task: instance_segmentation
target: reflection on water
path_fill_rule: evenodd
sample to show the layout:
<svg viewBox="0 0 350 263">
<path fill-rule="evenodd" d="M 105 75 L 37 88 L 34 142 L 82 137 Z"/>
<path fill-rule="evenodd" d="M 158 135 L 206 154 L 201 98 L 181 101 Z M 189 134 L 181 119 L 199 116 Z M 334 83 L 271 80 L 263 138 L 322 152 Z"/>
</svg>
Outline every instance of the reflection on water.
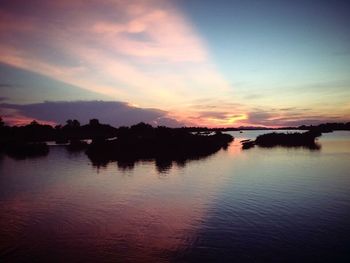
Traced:
<svg viewBox="0 0 350 263">
<path fill-rule="evenodd" d="M 159 159 L 151 159 L 129 160 L 124 160 L 112 161 L 100 162 L 102 161 L 96 162 L 92 162 L 91 160 L 91 164 L 98 169 L 105 168 L 112 163 L 117 164 L 117 168 L 121 171 L 124 172 L 128 170 L 132 170 L 136 167 L 134 166 L 141 164 L 150 163 L 155 166 L 156 169 L 158 173 L 167 173 L 176 166 L 178 168 L 184 168 L 188 163 L 192 162 L 203 161 L 209 157 L 207 156 L 204 156 L 196 158 L 179 160 Z M 225 151 L 228 149 L 222 149 Z"/>
<path fill-rule="evenodd" d="M 350 132 L 337 132 L 323 135 L 318 141 L 322 146 L 321 151 L 312 151 L 301 148 L 254 148 L 248 151 L 242 151 L 239 141 L 245 139 L 254 139 L 261 131 L 233 132 L 236 139 L 228 148 L 206 158 L 187 162 L 157 162 L 150 160 L 128 163 L 113 162 L 101 167 L 94 167 L 83 152 L 70 153 L 60 146 L 52 146 L 50 154 L 44 157 L 19 161 L 3 156 L 0 161 L 0 262 L 44 261 L 49 262 L 170 262 L 215 262 L 299 262 L 307 260 L 311 262 L 349 262 L 350 226 L 350 174 Z"/>
</svg>

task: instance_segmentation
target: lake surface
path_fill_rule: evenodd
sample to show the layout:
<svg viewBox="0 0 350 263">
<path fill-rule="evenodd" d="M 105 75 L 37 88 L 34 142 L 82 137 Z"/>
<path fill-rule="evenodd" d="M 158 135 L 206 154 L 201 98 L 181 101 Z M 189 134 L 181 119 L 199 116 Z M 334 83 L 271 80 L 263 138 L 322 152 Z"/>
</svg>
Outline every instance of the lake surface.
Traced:
<svg viewBox="0 0 350 263">
<path fill-rule="evenodd" d="M 151 160 L 130 164 L 112 162 L 104 167 L 94 167 L 83 152 L 70 153 L 62 146 L 51 146 L 48 156 L 33 159 L 15 160 L 5 156 L 0 157 L 0 262 L 350 262 L 350 131 L 340 131 L 324 134 L 319 138 L 320 150 L 312 150 L 301 148 L 255 148 L 241 151 L 240 141 L 269 131 L 244 131 L 243 133 L 231 132 L 236 139 L 228 148 L 206 158 L 168 165 L 160 165 Z"/>
</svg>

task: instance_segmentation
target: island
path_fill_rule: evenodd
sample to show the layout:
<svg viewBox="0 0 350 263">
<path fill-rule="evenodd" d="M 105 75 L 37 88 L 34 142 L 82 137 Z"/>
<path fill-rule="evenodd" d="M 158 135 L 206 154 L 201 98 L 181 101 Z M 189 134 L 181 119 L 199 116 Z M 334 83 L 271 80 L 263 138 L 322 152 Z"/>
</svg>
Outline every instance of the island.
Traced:
<svg viewBox="0 0 350 263">
<path fill-rule="evenodd" d="M 123 127 L 116 128 L 107 124 L 102 124 L 96 119 L 91 119 L 87 125 L 80 125 L 79 120 L 68 120 L 64 126 L 60 125 L 53 127 L 49 125 L 44 125 L 34 121 L 27 125 L 23 126 L 6 126 L 3 122 L 0 126 L 0 152 L 7 154 L 12 157 L 23 158 L 45 155 L 49 152 L 47 141 L 65 147 L 70 151 L 79 151 L 84 150 L 94 164 L 103 164 L 113 160 L 129 162 L 133 162 L 142 159 L 155 159 L 160 162 L 165 161 L 182 161 L 204 157 L 216 152 L 222 148 L 227 148 L 233 137 L 218 130 L 212 131 L 184 128 L 170 128 L 162 126 L 154 127 L 143 122 L 129 127 Z M 91 141 L 90 145 L 86 141 Z"/>
<path fill-rule="evenodd" d="M 188 159 L 195 159 L 207 156 L 216 152 L 223 148 L 227 148 L 230 142 L 233 141 L 233 136 L 217 131 L 212 134 L 208 133 L 196 133 L 181 129 L 174 129 L 166 127 L 157 127 L 155 128 L 148 124 L 142 123 L 118 130 L 116 139 L 109 140 L 98 138 L 93 140 L 88 147 L 86 152 L 91 161 L 96 164 L 114 160 L 132 162 L 143 159 L 155 159 L 160 162 L 173 161 L 184 161 Z"/>
<path fill-rule="evenodd" d="M 123 126 L 117 128 L 110 125 L 100 123 L 98 119 L 91 119 L 87 124 L 83 125 L 76 119 L 68 119 L 65 125 L 58 125 L 54 126 L 41 124 L 34 120 L 29 124 L 21 126 L 6 126 L 0 116 L 0 152 L 19 159 L 40 156 L 48 154 L 50 148 L 46 142 L 62 145 L 70 151 L 85 151 L 88 156 L 94 164 L 106 163 L 112 160 L 132 162 L 143 159 L 154 159 L 167 162 L 174 160 L 179 161 L 204 157 L 216 152 L 221 149 L 226 149 L 234 137 L 224 132 L 235 131 L 241 133 L 247 130 L 267 130 L 272 128 L 262 127 L 215 128 L 201 127 L 185 127 L 171 128 L 163 126 L 154 127 L 142 122 L 129 127 Z M 280 128 L 271 129 L 277 131 L 261 135 L 254 140 L 242 140 L 242 149 L 249 149 L 256 145 L 260 147 L 273 147 L 277 146 L 294 147 L 306 147 L 310 149 L 319 149 L 320 147 L 314 140 L 323 133 L 335 130 L 350 130 L 350 123 L 328 123 L 315 126 L 287 127 L 291 130 L 306 130 L 306 132 L 282 133 L 277 132 Z"/>
<path fill-rule="evenodd" d="M 253 147 L 256 145 L 260 147 L 267 147 L 269 148 L 277 146 L 290 147 L 303 147 L 311 149 L 318 149 L 319 147 L 315 140 L 315 139 L 323 134 L 319 131 L 315 130 L 311 130 L 306 132 L 301 133 L 297 132 L 291 133 L 278 133 L 276 132 L 259 135 L 255 140 L 245 140 L 241 141 L 242 145 L 242 149 L 248 149 Z"/>
</svg>

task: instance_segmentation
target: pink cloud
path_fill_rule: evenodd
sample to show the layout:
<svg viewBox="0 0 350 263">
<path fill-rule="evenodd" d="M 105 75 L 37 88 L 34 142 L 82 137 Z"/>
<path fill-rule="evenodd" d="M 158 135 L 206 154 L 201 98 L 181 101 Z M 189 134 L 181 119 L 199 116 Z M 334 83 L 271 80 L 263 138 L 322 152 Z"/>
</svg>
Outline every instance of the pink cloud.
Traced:
<svg viewBox="0 0 350 263">
<path fill-rule="evenodd" d="M 204 41 L 200 38 L 186 18 L 168 1 L 104 1 L 88 2 L 64 1 L 37 4 L 38 12 L 45 14 L 34 19 L 7 11 L 7 20 L 16 25 L 5 32 L 1 33 L 0 61 L 21 68 L 29 70 L 90 90 L 110 96 L 111 98 L 135 103 L 141 106 L 162 108 L 166 110 L 181 107 L 193 99 L 214 96 L 217 92 L 224 93 L 230 93 L 229 86 L 210 60 Z M 19 37 L 23 24 L 28 24 L 32 31 Z M 7 42 L 9 34 L 18 36 L 18 41 L 14 43 Z M 40 49 L 35 45 L 35 41 L 41 41 L 37 44 L 45 48 Z"/>
<path fill-rule="evenodd" d="M 34 118 L 29 117 L 17 110 L 11 108 L 7 108 L 1 107 L 0 109 L 1 117 L 6 124 L 12 126 L 14 125 L 19 126 L 26 125 L 30 123 L 34 120 L 40 123 L 41 124 L 45 124 L 53 126 L 57 124 L 56 122 Z"/>
</svg>

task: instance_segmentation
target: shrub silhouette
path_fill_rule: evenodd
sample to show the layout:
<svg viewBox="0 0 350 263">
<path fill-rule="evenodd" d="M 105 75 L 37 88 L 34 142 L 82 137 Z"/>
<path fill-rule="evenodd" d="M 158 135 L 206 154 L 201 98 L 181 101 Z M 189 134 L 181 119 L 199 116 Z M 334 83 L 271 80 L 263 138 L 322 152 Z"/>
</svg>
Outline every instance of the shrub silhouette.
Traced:
<svg viewBox="0 0 350 263">
<path fill-rule="evenodd" d="M 196 135 L 181 129 L 172 129 L 164 127 L 160 127 L 154 128 L 147 124 L 141 123 L 127 128 L 123 128 L 118 131 L 117 138 L 109 141 L 105 140 L 94 140 L 89 146 L 86 153 L 94 163 L 104 162 L 113 160 L 136 161 L 142 159 L 156 159 L 160 163 L 164 164 L 171 160 L 180 160 L 193 159 L 209 155 L 228 145 L 234 139 L 231 135 L 219 133 L 207 136 L 203 135 Z"/>
<path fill-rule="evenodd" d="M 241 141 L 243 149 L 248 149 L 254 147 L 256 144 L 260 147 L 273 147 L 277 146 L 292 147 L 305 147 L 311 149 L 318 149 L 319 145 L 316 144 L 315 139 L 323 134 L 318 131 L 310 131 L 303 133 L 278 133 L 274 132 L 257 136 L 256 141 L 248 140 Z"/>
</svg>

